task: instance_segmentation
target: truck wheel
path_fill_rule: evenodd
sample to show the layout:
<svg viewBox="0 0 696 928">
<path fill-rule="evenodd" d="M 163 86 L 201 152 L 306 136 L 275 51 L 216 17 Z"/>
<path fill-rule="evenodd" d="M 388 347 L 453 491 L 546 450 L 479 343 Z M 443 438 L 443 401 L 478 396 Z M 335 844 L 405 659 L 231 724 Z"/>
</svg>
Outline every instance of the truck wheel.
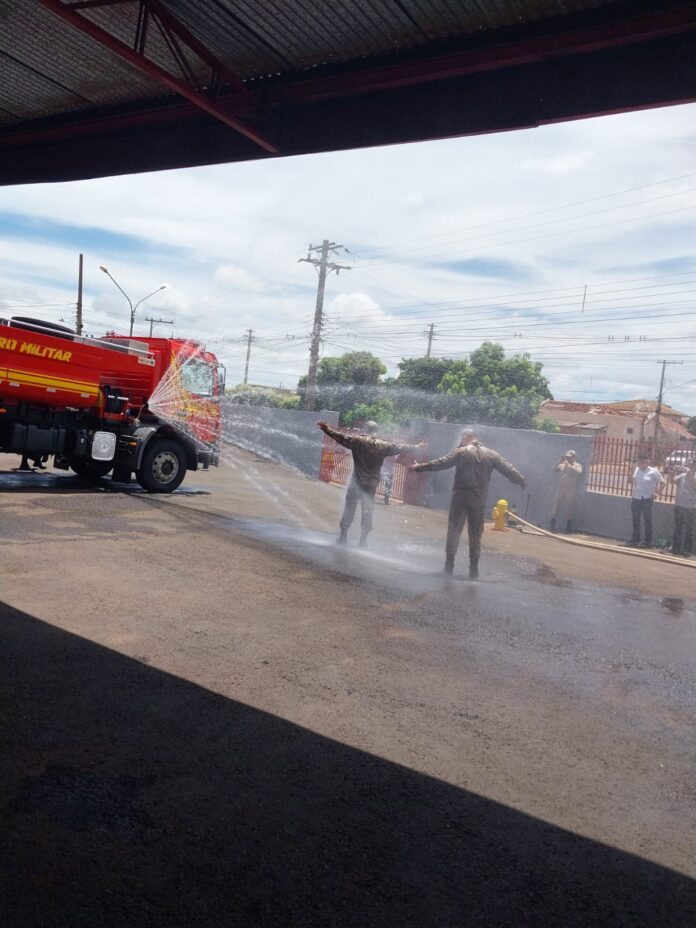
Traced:
<svg viewBox="0 0 696 928">
<path fill-rule="evenodd" d="M 153 439 L 146 447 L 140 467 L 136 472 L 137 481 L 146 491 L 163 493 L 171 492 L 178 488 L 184 478 L 187 468 L 185 452 L 177 442 L 166 439 Z"/>
<path fill-rule="evenodd" d="M 86 459 L 78 462 L 71 462 L 70 466 L 77 475 L 86 480 L 97 480 L 106 476 L 111 470 L 114 462 L 96 461 L 90 459 Z"/>
</svg>

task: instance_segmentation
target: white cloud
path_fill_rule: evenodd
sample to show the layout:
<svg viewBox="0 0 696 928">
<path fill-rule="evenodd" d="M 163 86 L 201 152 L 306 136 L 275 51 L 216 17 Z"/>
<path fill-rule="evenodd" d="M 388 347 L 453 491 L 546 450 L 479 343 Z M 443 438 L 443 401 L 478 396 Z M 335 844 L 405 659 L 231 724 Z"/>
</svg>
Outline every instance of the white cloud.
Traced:
<svg viewBox="0 0 696 928">
<path fill-rule="evenodd" d="M 214 278 L 216 282 L 225 285 L 232 285 L 233 287 L 248 290 L 260 290 L 264 289 L 264 283 L 259 279 L 244 268 L 230 264 L 218 266 L 214 273 Z"/>
<path fill-rule="evenodd" d="M 512 351 L 526 347 L 545 362 L 555 393 L 577 399 L 593 377 L 593 389 L 655 395 L 657 356 L 682 358 L 683 382 L 694 372 L 696 332 L 693 316 L 669 315 L 691 307 L 696 273 L 642 282 L 644 289 L 629 293 L 625 281 L 683 268 L 674 261 L 694 253 L 696 177 L 649 186 L 694 171 L 694 106 L 641 112 L 496 135 L 63 184 L 0 189 L 0 300 L 33 301 L 52 319 L 64 314 L 75 297 L 78 250 L 85 253 L 85 312 L 93 327 L 122 327 L 127 315 L 126 301 L 97 268 L 105 263 L 134 301 L 166 281 L 169 287 L 140 307 L 137 324 L 142 332 L 145 315 L 174 316 L 179 333 L 214 340 L 241 376 L 244 331 L 252 327 L 260 338 L 252 362 L 272 383 L 305 370 L 316 289 L 315 269 L 297 260 L 326 236 L 351 248 L 353 270 L 327 279 L 326 352 L 360 346 L 379 354 L 389 363 L 424 351 L 426 325 L 436 323 L 435 352 L 444 355 L 464 354 L 488 337 L 500 340 Z M 606 342 L 609 334 L 682 339 L 638 345 Z M 693 387 L 675 388 L 674 402 L 696 406 Z M 7 214 L 39 221 L 23 232 L 2 219 Z M 587 311 L 578 317 L 584 284 L 589 284 Z M 49 236 L 50 220 L 74 229 Z M 626 320 L 631 306 L 645 318 Z M 599 309 L 617 324 L 599 323 Z M 283 335 L 279 343 L 261 340 Z"/>
<path fill-rule="evenodd" d="M 585 168 L 590 164 L 594 156 L 593 152 L 587 150 L 576 152 L 570 152 L 546 158 L 533 157 L 523 160 L 521 167 L 536 172 L 543 172 L 562 175 L 572 173 L 576 173 Z"/>
</svg>

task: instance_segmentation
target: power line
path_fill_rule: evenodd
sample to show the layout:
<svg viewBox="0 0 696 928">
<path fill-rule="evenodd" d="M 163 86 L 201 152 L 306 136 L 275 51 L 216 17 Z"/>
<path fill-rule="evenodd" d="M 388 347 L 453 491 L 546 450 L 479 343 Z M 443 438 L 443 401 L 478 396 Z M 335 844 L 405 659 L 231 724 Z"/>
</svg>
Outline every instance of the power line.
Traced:
<svg viewBox="0 0 696 928">
<path fill-rule="evenodd" d="M 520 301 L 512 298 L 526 296 L 534 299 L 535 306 L 554 300 L 565 299 L 564 303 L 558 302 L 544 308 L 554 308 L 558 306 L 571 305 L 581 308 L 582 290 L 581 284 L 566 288 L 547 288 L 492 295 L 471 300 L 453 300 L 437 302 L 427 302 L 427 307 L 422 304 L 411 304 L 386 307 L 383 312 L 393 314 L 399 311 L 399 317 L 409 318 L 432 313 L 433 308 L 442 307 L 440 316 L 457 314 L 466 309 L 481 309 L 495 307 L 507 309 L 520 305 Z M 597 290 L 589 294 L 594 297 L 606 294 L 640 292 L 646 290 L 654 290 L 660 288 L 683 286 L 696 282 L 695 279 L 685 281 L 674 281 L 634 288 L 620 288 L 609 290 Z M 591 300 L 588 302 L 614 302 L 619 300 L 637 298 L 628 296 L 602 300 Z M 682 272 L 678 272 L 671 276 L 694 275 L 694 269 Z M 374 315 L 350 317 L 354 319 L 365 319 L 374 320 Z M 609 285 L 625 281 L 607 281 Z M 569 296 L 573 290 L 577 294 L 573 299 Z M 641 278 L 634 278 L 624 282 L 632 282 Z M 554 294 L 550 296 L 538 296 L 545 293 Z M 387 292 L 397 292 L 386 287 Z M 654 276 L 642 279 L 653 280 Z M 370 274 L 380 284 L 379 279 Z M 568 297 L 560 296 L 569 293 Z M 589 287 L 602 286 L 598 284 Z M 492 302 L 502 300 L 506 302 Z"/>
<path fill-rule="evenodd" d="M 565 209 L 631 193 L 661 185 L 691 178 L 696 176 L 696 172 L 691 172 L 686 174 L 629 188 L 609 194 L 605 194 L 586 199 L 510 217 L 470 226 L 431 235 L 388 244 L 371 249 L 365 249 L 355 255 L 361 257 L 377 251 L 381 251 L 399 245 L 425 241 L 440 236 L 483 228 L 493 225 L 514 221 Z"/>
<path fill-rule="evenodd" d="M 569 222 L 618 210 L 630 208 L 694 192 L 696 188 L 690 188 L 684 191 L 678 191 L 620 206 L 578 214 L 573 216 L 559 218 L 505 230 L 480 234 L 473 237 L 445 242 L 396 250 L 377 257 L 381 259 L 401 256 L 416 251 L 421 254 L 435 248 L 446 246 L 450 247 L 461 244 L 503 234 L 516 233 L 563 222 Z M 636 216 L 620 220 L 616 220 L 608 225 L 623 222 L 637 221 L 650 217 Z M 373 263 L 378 264 L 384 263 L 382 259 Z M 568 232 L 559 232 L 554 234 L 568 234 Z M 483 249 L 491 246 L 484 244 Z M 663 215 L 661 213 L 651 215 Z"/>
<path fill-rule="evenodd" d="M 696 206 L 685 206 L 672 210 L 649 214 L 644 216 L 634 217 L 567 230 L 558 230 L 554 232 L 526 238 L 485 244 L 465 251 L 445 251 L 427 256 L 431 260 L 438 257 L 452 257 L 460 258 L 467 255 L 478 254 L 482 251 L 539 241 L 550 238 L 554 238 L 607 228 L 632 222 L 647 220 L 694 210 Z M 369 267 L 376 267 L 381 263 L 394 263 L 392 262 L 376 262 Z M 466 241 L 477 241 L 473 238 Z"/>
</svg>

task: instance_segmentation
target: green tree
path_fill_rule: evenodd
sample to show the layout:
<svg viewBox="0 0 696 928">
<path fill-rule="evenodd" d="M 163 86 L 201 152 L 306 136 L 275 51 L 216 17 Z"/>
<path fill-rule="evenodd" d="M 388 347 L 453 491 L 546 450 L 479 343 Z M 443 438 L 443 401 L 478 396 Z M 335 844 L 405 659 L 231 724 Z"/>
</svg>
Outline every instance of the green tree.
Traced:
<svg viewBox="0 0 696 928">
<path fill-rule="evenodd" d="M 380 359 L 369 352 L 360 351 L 347 353 L 339 357 L 324 357 L 319 363 L 317 373 L 317 391 L 316 408 L 321 409 L 330 409 L 340 412 L 341 422 L 345 422 L 345 414 L 356 405 L 372 403 L 380 391 L 380 377 L 385 374 L 387 369 Z M 303 375 L 298 384 L 298 392 L 300 399 L 300 405 L 304 405 L 307 377 Z"/>
<path fill-rule="evenodd" d="M 397 365 L 400 371 L 393 384 L 403 387 L 431 392 L 436 391 L 442 379 L 453 367 L 457 363 L 450 359 L 445 359 L 429 357 L 406 358 Z"/>
<path fill-rule="evenodd" d="M 292 409 L 298 408 L 299 400 L 298 396 L 270 387 L 264 387 L 246 384 L 239 384 L 224 391 L 230 402 L 241 405 L 262 406 Z"/>
<path fill-rule="evenodd" d="M 380 359 L 369 352 L 363 351 L 347 353 L 339 357 L 325 357 L 319 363 L 317 374 L 317 385 L 336 383 L 355 385 L 375 385 L 379 383 L 380 377 L 386 373 L 387 369 Z"/>
<path fill-rule="evenodd" d="M 560 433 L 560 425 L 554 420 L 548 417 L 540 420 L 538 419 L 534 419 L 533 424 L 534 429 L 550 433 Z"/>
<path fill-rule="evenodd" d="M 691 416 L 687 421 L 685 427 L 692 435 L 696 435 L 696 416 Z"/>
<path fill-rule="evenodd" d="M 461 364 L 444 375 L 438 389 L 445 394 L 462 396 L 466 398 L 459 411 L 459 416 L 486 424 L 494 424 L 520 428 L 533 428 L 539 407 L 543 400 L 552 398 L 546 378 L 542 374 L 543 364 L 533 362 L 525 355 L 506 358 L 503 346 L 496 343 L 486 342 L 472 353 L 467 364 Z"/>
<path fill-rule="evenodd" d="M 383 394 L 370 402 L 356 404 L 344 412 L 341 418 L 342 424 L 349 426 L 358 426 L 369 420 L 373 420 L 382 426 L 392 426 L 402 421 L 393 401 Z"/>
</svg>

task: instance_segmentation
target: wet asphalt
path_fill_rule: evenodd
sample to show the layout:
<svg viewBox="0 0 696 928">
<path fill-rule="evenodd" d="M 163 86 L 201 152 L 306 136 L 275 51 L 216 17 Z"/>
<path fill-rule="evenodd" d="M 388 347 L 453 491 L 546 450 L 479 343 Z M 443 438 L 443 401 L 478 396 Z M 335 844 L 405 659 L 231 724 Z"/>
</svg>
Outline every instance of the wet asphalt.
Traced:
<svg viewBox="0 0 696 928">
<path fill-rule="evenodd" d="M 306 528 L 289 518 L 262 518 L 215 511 L 204 479 L 165 498 L 113 486 L 87 487 L 59 474 L 0 476 L 4 589 L 0 599 L 0 721 L 5 747 L 0 764 L 0 909 L 15 926 L 225 925 L 312 926 L 685 926 L 696 924 L 696 736 L 696 598 L 652 596 L 564 575 L 533 559 L 485 551 L 480 581 L 467 580 L 465 555 L 453 579 L 441 574 L 441 541 L 374 533 L 369 550 L 336 546 L 334 531 Z M 203 585 L 208 592 L 202 605 L 192 593 Z"/>
</svg>

